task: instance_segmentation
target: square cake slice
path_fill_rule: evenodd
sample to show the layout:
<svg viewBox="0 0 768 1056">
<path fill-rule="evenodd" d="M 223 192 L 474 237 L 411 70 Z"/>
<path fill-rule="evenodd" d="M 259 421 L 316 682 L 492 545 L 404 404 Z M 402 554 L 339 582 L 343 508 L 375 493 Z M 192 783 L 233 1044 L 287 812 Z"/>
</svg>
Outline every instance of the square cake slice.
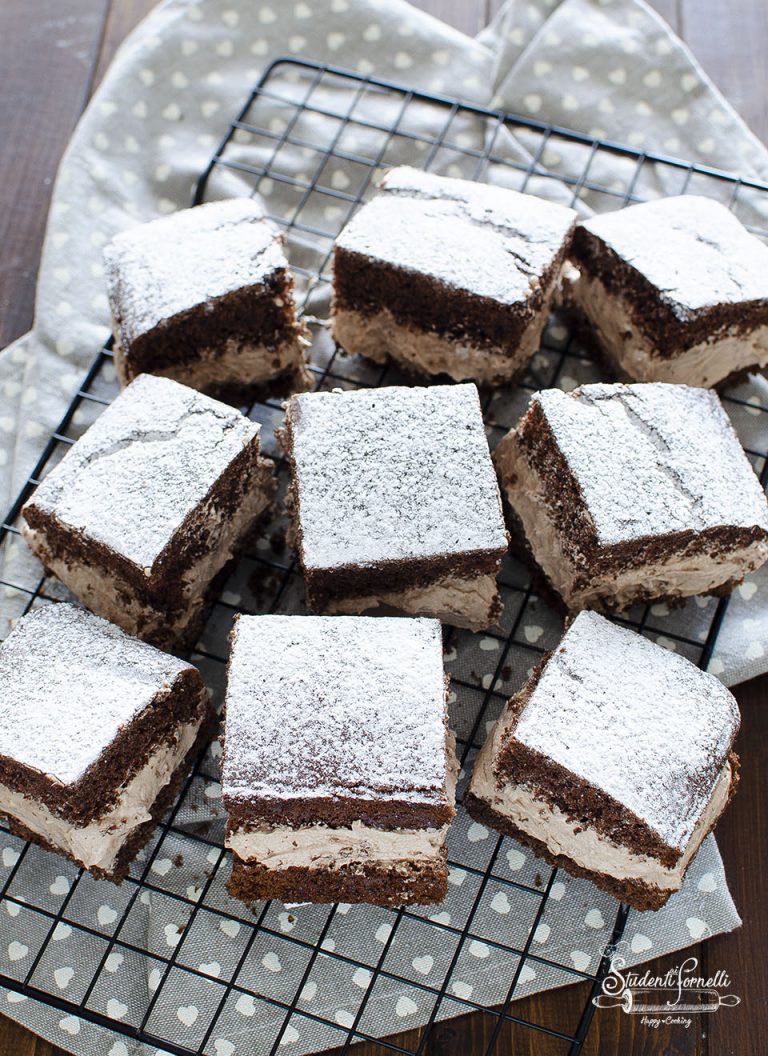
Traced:
<svg viewBox="0 0 768 1056">
<path fill-rule="evenodd" d="M 292 901 L 369 903 L 389 906 L 442 901 L 447 891 L 446 833 L 453 814 L 457 765 L 446 715 L 447 680 L 443 671 L 441 630 L 438 621 L 395 618 L 276 616 L 239 616 L 232 631 L 223 740 L 222 795 L 229 816 L 225 842 L 234 854 L 229 893 L 247 903 L 270 898 Z"/>
<path fill-rule="evenodd" d="M 728 592 L 768 559 L 768 507 L 765 494 L 718 398 L 712 390 L 659 383 L 629 385 L 589 384 L 568 393 L 554 389 L 535 393 L 525 416 L 497 447 L 494 456 L 505 493 L 532 556 L 550 588 L 572 612 L 585 608 L 619 612 L 636 602 L 678 599 L 697 594 Z"/>
<path fill-rule="evenodd" d="M 722 387 L 768 365 L 768 247 L 744 227 L 728 208 L 715 200 L 696 196 L 678 196 L 635 205 L 591 218 L 578 225 L 563 278 L 564 303 L 588 323 L 609 365 L 620 380 L 673 382 L 706 387 Z"/>
<path fill-rule="evenodd" d="M 23 534 L 38 557 L 89 608 L 136 635 L 163 647 L 191 645 L 202 626 L 212 596 L 227 566 L 260 515 L 269 507 L 274 492 L 273 463 L 260 455 L 259 426 L 234 409 L 169 379 L 141 374 L 117 398 L 46 476 L 23 509 Z"/>
<path fill-rule="evenodd" d="M 120 882 L 179 788 L 192 762 L 213 733 L 214 718 L 207 691 L 195 667 L 125 634 L 107 621 L 63 602 L 35 610 L 22 617 L 0 648 L 0 812 L 8 816 L 11 832 L 64 855 L 99 878 Z"/>
<path fill-rule="evenodd" d="M 691 662 L 592 612 L 579 613 L 554 651 L 546 655 L 522 690 L 511 699 L 476 760 L 464 804 L 474 818 L 532 847 L 545 861 L 590 881 L 638 910 L 659 909 L 680 886 L 691 859 L 732 798 L 738 778 L 738 758 L 731 749 L 741 721 L 736 701 L 718 679 L 694 666 Z"/>
<path fill-rule="evenodd" d="M 265 217 L 262 208 L 252 199 L 231 199 L 184 210 L 119 233 L 105 248 L 105 271 L 115 339 L 115 366 L 123 386 L 141 373 L 160 374 L 207 392 L 240 392 L 284 377 L 291 382 L 291 391 L 308 387 L 309 376 L 304 367 L 304 328 L 297 320 L 292 278 L 282 247 L 282 237 Z"/>
<path fill-rule="evenodd" d="M 506 384 L 522 374 L 538 348 L 577 215 L 572 209 L 538 198 L 500 187 L 425 173 L 408 167 L 391 169 L 383 180 L 380 194 L 361 209 L 336 240 L 333 258 L 333 332 L 342 348 L 382 363 L 388 357 L 409 371 L 428 376 L 446 374 L 457 381 L 471 379 L 480 384 Z"/>
<path fill-rule="evenodd" d="M 308 608 L 321 613 L 357 613 L 385 605 L 415 615 L 433 616 L 454 625 L 479 629 L 491 626 L 502 610 L 495 578 L 507 546 L 500 496 L 491 463 L 476 386 L 461 385 L 311 393 L 294 396 L 288 403 L 282 441 L 291 469 L 292 481 L 288 502 L 293 517 L 292 538 L 304 575 Z"/>
</svg>

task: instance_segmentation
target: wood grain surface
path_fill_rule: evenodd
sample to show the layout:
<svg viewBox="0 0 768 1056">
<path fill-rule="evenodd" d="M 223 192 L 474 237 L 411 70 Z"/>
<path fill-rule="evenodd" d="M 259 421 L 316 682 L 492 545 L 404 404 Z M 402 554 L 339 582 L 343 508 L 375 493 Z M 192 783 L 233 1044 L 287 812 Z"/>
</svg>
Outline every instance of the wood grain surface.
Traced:
<svg viewBox="0 0 768 1056">
<path fill-rule="evenodd" d="M 32 322 L 35 280 L 52 183 L 61 154 L 82 110 L 123 38 L 153 6 L 153 0 L 1 0 L 0 11 L 0 348 L 28 329 Z M 691 948 L 700 957 L 704 975 L 726 969 L 742 1004 L 710 1016 L 694 1016 L 691 1029 L 669 1026 L 653 1031 L 619 1010 L 598 1010 L 583 1051 L 586 1056 L 760 1056 L 768 1050 L 768 910 L 763 888 L 768 840 L 766 777 L 768 770 L 768 675 L 741 686 L 735 691 L 744 717 L 738 748 L 743 762 L 741 789 L 718 829 L 718 838 L 733 896 L 744 921 L 742 929 Z M 768 139 L 768 93 L 765 89 L 765 55 L 768 44 L 768 3 L 764 0 L 651 0 L 653 6 L 673 24 L 711 77 L 762 139 Z M 482 1056 L 496 1024 L 492 1016 L 475 1013 L 437 1026 L 431 1037 L 424 1056 Z M 585 1001 L 583 985 L 518 1001 L 513 1012 L 530 1021 L 573 1029 Z M 501 0 L 415 0 L 415 5 L 473 35 L 499 8 Z M 505 1026 L 497 1044 L 498 1056 L 552 1056 L 566 1052 L 562 1045 L 531 1029 Z M 65 1056 L 62 1052 L 0 1015 L 0 1056 Z M 387 1051 L 376 1045 L 357 1046 L 356 1056 L 371 1056 Z M 651 963 L 658 972 L 680 961 L 676 955 Z M 413 1049 L 419 1034 L 408 1034 L 397 1039 Z"/>
</svg>

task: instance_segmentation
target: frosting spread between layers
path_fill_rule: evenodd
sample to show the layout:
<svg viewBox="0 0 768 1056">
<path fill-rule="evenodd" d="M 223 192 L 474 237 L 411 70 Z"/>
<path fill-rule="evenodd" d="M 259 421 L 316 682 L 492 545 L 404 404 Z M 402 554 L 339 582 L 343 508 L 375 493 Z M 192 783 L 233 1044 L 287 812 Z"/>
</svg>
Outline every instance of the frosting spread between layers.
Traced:
<svg viewBox="0 0 768 1056">
<path fill-rule="evenodd" d="M 0 783 L 0 812 L 14 818 L 34 834 L 72 857 L 87 869 L 96 868 L 110 872 L 122 847 L 138 828 L 152 820 L 151 810 L 160 793 L 170 781 L 192 747 L 207 712 L 204 708 L 198 720 L 177 728 L 175 743 L 165 744 L 152 753 L 147 761 L 123 787 L 115 804 L 104 814 L 86 824 L 76 824 L 54 813 L 42 803 Z"/>
<path fill-rule="evenodd" d="M 695 343 L 672 356 L 660 356 L 655 342 L 644 334 L 642 324 L 637 322 L 630 300 L 625 296 L 608 291 L 599 277 L 587 274 L 572 266 L 566 266 L 563 275 L 563 291 L 566 302 L 575 305 L 587 318 L 596 329 L 603 349 L 613 362 L 618 376 L 632 381 L 647 382 L 657 381 L 707 387 L 716 386 L 731 374 L 751 368 L 761 368 L 768 365 L 768 323 L 744 330 L 736 325 L 717 329 L 708 340 Z"/>
<path fill-rule="evenodd" d="M 430 583 L 400 590 L 382 591 L 374 595 L 339 595 L 325 600 L 321 608 L 326 613 L 361 613 L 381 607 L 390 607 L 415 616 L 433 616 L 446 624 L 477 630 L 486 628 L 493 624 L 501 610 L 501 601 L 495 575 L 462 577 L 456 576 L 446 576 L 437 578 Z"/>
<path fill-rule="evenodd" d="M 502 784 L 506 766 L 514 767 L 515 745 L 521 745 L 605 793 L 656 833 L 667 847 L 683 852 L 707 806 L 718 777 L 726 764 L 741 719 L 734 697 L 718 679 L 694 666 L 690 661 L 597 614 L 583 611 L 576 617 L 549 658 L 519 712 L 510 707 L 498 730 L 495 770 Z M 526 775 L 515 773 L 517 783 L 525 783 Z M 580 816 L 579 803 L 573 802 L 573 815 Z"/>
<path fill-rule="evenodd" d="M 384 865 L 430 862 L 441 858 L 448 829 L 447 825 L 433 829 L 381 829 L 356 821 L 347 827 L 332 827 L 321 824 L 301 827 L 279 826 L 260 828 L 239 828 L 227 834 L 225 844 L 242 861 L 258 863 L 271 869 L 304 868 L 339 868 L 347 863 L 372 861 Z"/>
<path fill-rule="evenodd" d="M 514 379 L 525 367 L 538 348 L 546 319 L 546 312 L 534 318 L 524 331 L 516 347 L 505 345 L 486 346 L 398 322 L 389 309 L 366 313 L 336 305 L 333 318 L 334 337 L 347 352 L 364 356 L 378 362 L 384 362 L 388 356 L 406 369 L 425 375 L 447 374 L 457 381 L 474 380 L 480 384 L 499 384 Z"/>
</svg>

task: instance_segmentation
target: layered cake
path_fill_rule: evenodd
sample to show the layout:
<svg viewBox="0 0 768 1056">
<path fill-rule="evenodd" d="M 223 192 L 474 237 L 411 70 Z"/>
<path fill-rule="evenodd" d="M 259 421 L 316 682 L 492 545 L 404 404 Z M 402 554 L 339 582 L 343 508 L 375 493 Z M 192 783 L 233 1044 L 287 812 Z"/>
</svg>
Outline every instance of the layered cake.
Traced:
<svg viewBox="0 0 768 1056">
<path fill-rule="evenodd" d="M 442 901 L 447 891 L 446 833 L 453 814 L 457 765 L 446 715 L 447 680 L 443 673 L 441 628 L 437 621 L 392 618 L 273 616 L 239 616 L 232 633 L 223 739 L 222 798 L 229 816 L 225 842 L 234 854 L 229 893 L 245 902 L 275 898 L 285 901 L 364 902 L 388 906 Z"/>
<path fill-rule="evenodd" d="M 118 628 L 84 610 L 62 603 L 38 609 L 21 618 L 0 648 L 0 812 L 7 815 L 11 832 L 66 856 L 98 877 L 119 882 L 175 795 L 191 763 L 213 733 L 213 716 L 207 692 L 196 668 L 123 633 Z"/>
<path fill-rule="evenodd" d="M 93 611 L 154 644 L 169 647 L 191 644 L 201 628 L 209 601 L 227 565 L 270 502 L 274 492 L 273 463 L 260 455 L 259 427 L 237 411 L 170 379 L 142 375 L 129 385 L 45 477 L 23 509 L 23 535 L 44 565 Z"/>
<path fill-rule="evenodd" d="M 768 365 L 768 247 L 750 233 L 725 206 L 714 200 L 696 196 L 679 196 L 635 205 L 583 221 L 576 229 L 568 263 L 564 269 L 563 296 L 566 305 L 587 321 L 609 365 L 620 380 L 677 382 L 697 386 L 723 386 Z"/>
<path fill-rule="evenodd" d="M 577 615 L 558 647 L 544 658 L 522 690 L 511 699 L 476 760 L 464 804 L 473 817 L 526 844 L 549 863 L 590 881 L 638 910 L 658 909 L 680 885 L 693 856 L 728 804 L 737 784 L 738 758 L 731 749 L 741 720 L 735 699 L 719 681 L 682 658 L 592 612 Z"/>
<path fill-rule="evenodd" d="M 333 333 L 342 348 L 382 363 L 388 356 L 406 369 L 427 376 L 446 374 L 457 381 L 472 379 L 481 384 L 505 384 L 522 374 L 538 348 L 576 217 L 571 209 L 508 189 L 439 176 L 404 167 L 389 170 L 378 195 L 357 214 L 336 241 L 333 257 Z"/>
<path fill-rule="evenodd" d="M 292 538 L 305 579 L 307 605 L 312 611 L 326 613 L 359 613 L 380 605 L 416 615 L 435 616 L 450 624 L 478 629 L 490 626 L 502 611 L 495 578 L 508 545 L 500 498 L 489 453 L 476 386 L 472 385 L 301 393 L 288 402 L 282 441 L 293 477 L 288 499 L 293 521 Z"/>
<path fill-rule="evenodd" d="M 592 384 L 567 393 L 553 389 L 536 393 L 519 425 L 498 444 L 494 456 L 503 488 L 527 548 L 544 576 L 545 584 L 570 609 L 623 610 L 637 601 L 672 600 L 703 593 L 726 593 L 768 559 L 768 506 L 763 490 L 716 395 L 711 390 L 659 383 L 630 385 Z"/>
<path fill-rule="evenodd" d="M 250 199 L 231 199 L 184 210 L 119 233 L 105 248 L 105 266 L 108 295 L 113 317 L 115 364 L 122 385 L 144 372 L 166 376 L 201 390 L 214 392 L 250 388 L 287 376 L 294 389 L 307 387 L 308 378 L 303 361 L 304 330 L 297 320 L 292 278 L 283 250 L 282 239 L 256 202 Z"/>
</svg>

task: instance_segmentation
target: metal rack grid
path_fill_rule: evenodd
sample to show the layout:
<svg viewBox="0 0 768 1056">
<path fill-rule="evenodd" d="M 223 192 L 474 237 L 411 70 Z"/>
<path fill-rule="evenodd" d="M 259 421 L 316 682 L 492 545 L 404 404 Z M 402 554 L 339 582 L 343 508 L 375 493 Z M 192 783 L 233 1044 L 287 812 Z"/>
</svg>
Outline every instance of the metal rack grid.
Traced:
<svg viewBox="0 0 768 1056">
<path fill-rule="evenodd" d="M 581 1050 L 594 1010 L 591 999 L 607 969 L 605 942 L 620 939 L 628 909 L 615 903 L 590 971 L 546 957 L 533 943 L 559 875 L 539 862 L 515 879 L 498 865 L 512 842 L 493 835 L 479 859 L 470 861 L 463 847 L 450 866 L 473 882 L 457 924 L 414 908 L 375 912 L 385 930 L 375 955 L 328 941 L 350 907 L 317 907 L 305 935 L 268 902 L 252 917 L 224 894 L 223 820 L 215 809 L 204 823 L 194 819 L 203 802 L 216 800 L 217 762 L 210 750 L 190 775 L 177 802 L 119 890 L 109 896 L 120 908 L 93 920 L 81 912 L 79 894 L 95 882 L 61 860 L 62 883 L 41 894 L 31 881 L 41 850 L 17 840 L 7 862 L 0 898 L 24 943 L 37 946 L 18 972 L 0 975 L 1 986 L 180 1056 L 219 1052 L 213 1041 L 225 1027 L 234 1000 L 255 1017 L 246 1052 L 297 1051 L 298 1025 L 308 1025 L 317 1047 L 347 1051 L 356 1041 L 377 1041 L 381 1051 L 422 1056 L 438 1019 L 475 1010 L 491 1017 L 489 1056 L 503 1028 L 547 1034 L 573 1056 Z M 601 208 L 613 208 L 657 194 L 691 190 L 716 195 L 738 212 L 745 199 L 766 201 L 767 185 L 451 99 L 304 60 L 280 59 L 270 66 L 236 117 L 196 187 L 195 202 L 232 193 L 262 193 L 285 234 L 305 316 L 312 330 L 311 365 L 318 388 L 380 385 L 401 380 L 393 367 L 376 367 L 338 353 L 317 314 L 327 307 L 331 241 L 371 190 L 382 167 L 404 161 Z M 506 612 L 502 628 L 483 637 L 453 630 L 446 634 L 446 660 L 455 694 L 454 718 L 463 763 L 477 750 L 492 719 L 538 657 L 557 640 L 561 622 L 535 598 L 527 571 L 509 558 L 500 577 Z M 240 560 L 193 655 L 212 684 L 220 686 L 228 627 L 234 611 L 301 611 L 301 577 L 281 541 L 284 525 L 279 519 L 257 549 Z M 490 439 L 497 440 L 513 423 L 533 389 L 599 376 L 586 353 L 555 318 L 524 384 L 513 393 L 485 393 L 484 408 Z M 97 357 L 0 530 L 0 544 L 13 546 L 21 506 L 46 470 L 117 391 L 108 346 Z M 690 603 L 672 615 L 661 606 L 636 607 L 621 621 L 707 666 L 728 601 Z M 576 1025 L 565 1027 L 529 1021 L 513 1011 L 532 966 L 553 986 L 578 981 L 590 983 Z M 401 982 L 427 1002 L 415 1046 L 381 1038 L 395 1023 L 372 1034 L 367 1009 L 380 981 Z M 347 1020 L 311 1008 L 303 996 L 315 970 L 332 965 L 367 974 Z M 470 943 L 509 955 L 509 971 L 492 998 L 479 1000 L 454 988 L 457 968 Z M 89 946 L 88 982 L 74 998 L 54 987 L 43 969 L 62 928 L 76 931 Z M 406 927 L 426 925 L 450 949 L 437 982 L 421 981 L 396 965 Z M 265 936 L 300 954 L 298 982 L 288 1001 L 254 979 L 249 964 Z M 185 955 L 204 917 L 232 924 L 224 934 L 241 936 L 226 970 L 214 974 Z M 181 1042 L 160 1012 L 167 990 L 184 998 L 191 986 L 210 1003 L 194 1043 Z M 765 435 L 768 410 L 754 396 L 738 390 L 725 398 L 729 412 L 746 427 L 748 452 L 764 483 L 768 472 L 767 452 L 750 445 L 749 436 Z M 0 583 L 21 612 L 61 597 L 61 588 L 36 567 L 33 573 Z M 104 995 L 113 993 L 115 955 L 123 962 L 137 957 L 148 984 L 138 1013 Z M 178 923 L 178 937 L 163 950 L 132 926 L 134 910 L 153 899 Z M 519 938 L 497 937 L 478 925 L 482 900 L 493 886 L 511 902 Z M 177 846 L 203 864 L 185 891 L 164 867 Z M 267 450 L 280 415 L 280 399 L 268 399 L 243 410 L 263 425 Z M 339 178 L 329 166 L 337 160 L 352 177 Z M 304 134 L 305 119 L 326 138 Z"/>
</svg>

